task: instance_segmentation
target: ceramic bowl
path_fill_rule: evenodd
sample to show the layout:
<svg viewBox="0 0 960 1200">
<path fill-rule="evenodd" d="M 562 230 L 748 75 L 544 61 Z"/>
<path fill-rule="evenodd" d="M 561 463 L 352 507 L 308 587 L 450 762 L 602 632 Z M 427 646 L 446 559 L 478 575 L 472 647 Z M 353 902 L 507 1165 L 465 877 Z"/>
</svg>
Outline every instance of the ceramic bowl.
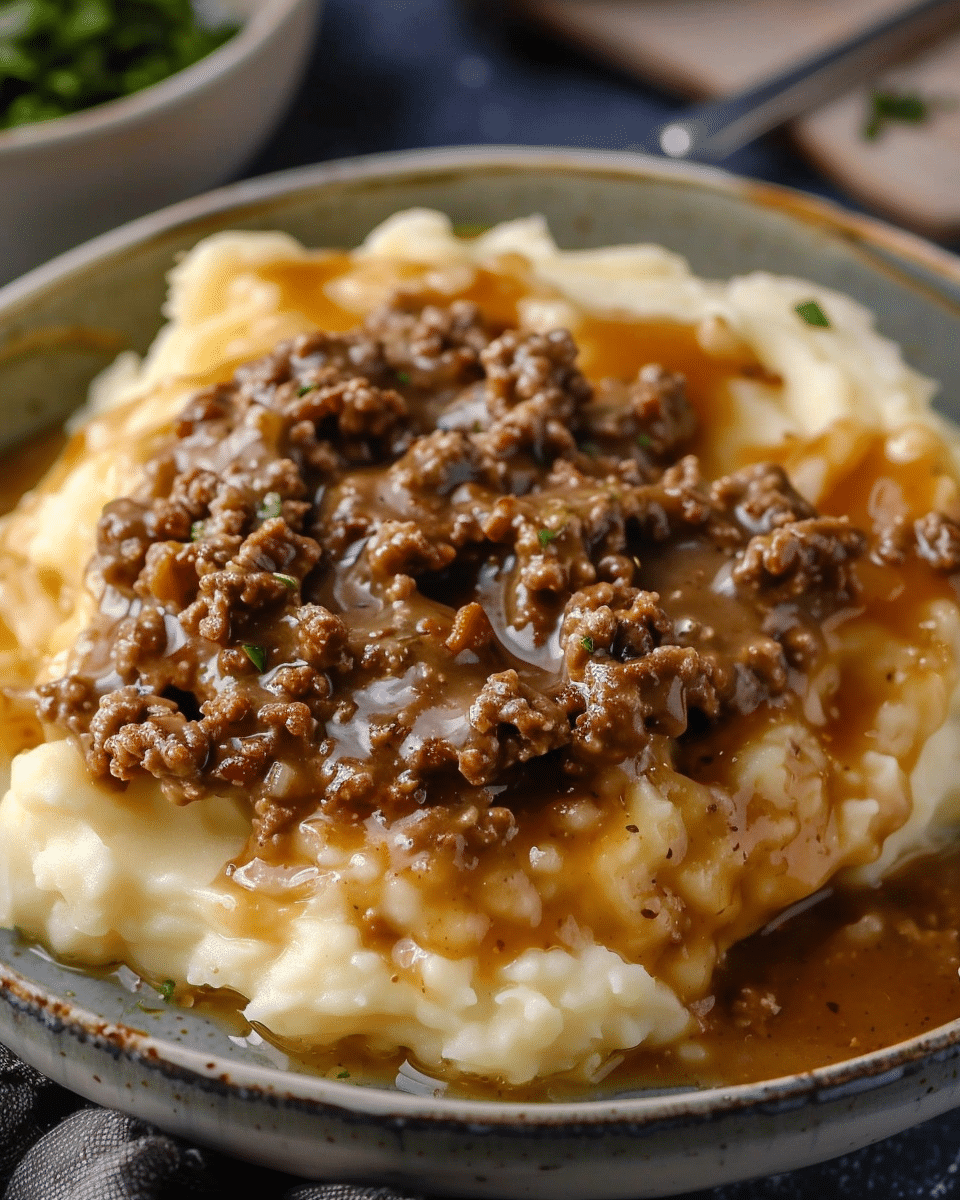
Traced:
<svg viewBox="0 0 960 1200">
<path fill-rule="evenodd" d="M 124 969 L 106 977 L 70 972 L 7 934 L 0 935 L 0 1039 L 44 1072 L 92 1100 L 132 1112 L 164 1128 L 246 1158 L 316 1178 L 390 1181 L 445 1195 L 576 1200 L 654 1197 L 810 1164 L 866 1145 L 960 1104 L 960 1022 L 851 1062 L 755 1085 L 606 1097 L 556 1105 L 452 1100 L 407 1080 L 390 1090 L 287 1072 L 267 1050 L 192 1012 L 163 1006 Z M 878 312 L 881 330 L 901 342 L 914 366 L 942 380 L 944 397 L 960 397 L 960 262 L 908 235 L 795 194 L 739 181 L 717 172 L 622 155 L 526 150 L 473 150 L 396 155 L 327 165 L 243 183 L 175 207 L 96 240 L 0 291 L 0 429 L 9 444 L 79 403 L 88 379 L 121 344 L 144 350 L 157 329 L 165 274 L 179 253 L 205 234 L 228 227 L 284 230 L 314 245 L 354 245 L 376 223 L 397 209 L 420 204 L 444 209 L 457 223 L 484 224 L 533 212 L 544 213 L 560 243 L 567 248 L 653 239 L 685 254 L 702 275 L 725 276 L 756 268 L 801 275 L 851 293 Z"/>
<path fill-rule="evenodd" d="M 0 131 L 0 283 L 106 229 L 224 182 L 251 158 L 279 121 L 305 68 L 322 0 L 233 0 L 223 6 L 244 21 L 238 34 L 198 63 L 143 91 L 47 122 Z"/>
</svg>

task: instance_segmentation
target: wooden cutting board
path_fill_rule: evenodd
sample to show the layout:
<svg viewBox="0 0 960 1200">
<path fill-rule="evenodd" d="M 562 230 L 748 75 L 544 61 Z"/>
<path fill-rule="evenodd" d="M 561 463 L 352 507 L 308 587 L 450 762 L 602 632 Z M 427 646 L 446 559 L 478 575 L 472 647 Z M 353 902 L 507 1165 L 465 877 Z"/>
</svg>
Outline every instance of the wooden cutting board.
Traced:
<svg viewBox="0 0 960 1200">
<path fill-rule="evenodd" d="M 531 17 L 636 75 L 698 100 L 734 93 L 872 24 L 905 5 L 904 0 L 514 0 Z M 799 144 L 816 165 L 864 203 L 940 241 L 960 238 L 960 29 L 924 51 L 916 59 L 884 73 L 794 123 L 793 132 Z M 876 138 L 865 137 L 874 90 L 918 95 L 927 102 L 928 116 L 919 123 L 888 121 Z"/>
</svg>

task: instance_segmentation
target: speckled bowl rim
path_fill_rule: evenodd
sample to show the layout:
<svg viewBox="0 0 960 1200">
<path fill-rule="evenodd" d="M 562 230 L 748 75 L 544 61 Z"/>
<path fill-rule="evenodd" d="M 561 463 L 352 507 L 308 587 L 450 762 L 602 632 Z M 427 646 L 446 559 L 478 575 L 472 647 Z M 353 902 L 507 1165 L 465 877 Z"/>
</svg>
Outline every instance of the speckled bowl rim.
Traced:
<svg viewBox="0 0 960 1200">
<path fill-rule="evenodd" d="M 20 1014 L 34 1019 L 48 1030 L 100 1048 L 108 1054 L 241 1101 L 258 1098 L 282 1108 L 394 1118 L 406 1124 L 518 1133 L 636 1131 L 709 1121 L 726 1114 L 775 1113 L 838 1101 L 909 1078 L 930 1063 L 960 1058 L 960 1019 L 870 1054 L 825 1067 L 757 1083 L 655 1095 L 562 1102 L 490 1101 L 419 1095 L 359 1085 L 227 1059 L 150 1036 L 126 1024 L 108 1022 L 0 963 L 0 996 Z M 590 174 L 669 182 L 721 193 L 758 208 L 774 209 L 854 245 L 881 252 L 883 261 L 870 263 L 878 270 L 890 269 L 904 285 L 919 288 L 960 316 L 960 259 L 914 235 L 794 190 L 738 178 L 714 168 L 669 162 L 631 153 L 519 147 L 471 147 L 374 155 L 291 170 L 230 185 L 141 218 L 72 250 L 0 289 L 0 314 L 108 259 L 196 222 L 206 225 L 229 213 L 240 220 L 274 201 L 336 183 L 417 180 L 459 172 L 502 170 L 505 174 L 534 168 L 548 175 Z"/>
<path fill-rule="evenodd" d="M 0 130 L 0 161 L 5 158 L 14 160 L 19 154 L 85 140 L 138 122 L 150 114 L 162 112 L 200 94 L 223 78 L 245 68 L 247 63 L 295 9 L 314 0 L 255 0 L 248 15 L 243 18 L 238 32 L 217 48 L 195 63 L 152 85 L 130 95 L 107 101 L 51 120 Z"/>
</svg>

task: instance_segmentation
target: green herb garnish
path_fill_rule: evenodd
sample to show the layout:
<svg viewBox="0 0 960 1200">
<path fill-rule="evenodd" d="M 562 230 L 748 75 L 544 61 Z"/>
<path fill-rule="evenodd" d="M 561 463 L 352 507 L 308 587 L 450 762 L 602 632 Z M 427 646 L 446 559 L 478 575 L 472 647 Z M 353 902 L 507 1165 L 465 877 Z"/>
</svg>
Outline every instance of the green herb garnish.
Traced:
<svg viewBox="0 0 960 1200">
<path fill-rule="evenodd" d="M 273 491 L 266 493 L 257 509 L 256 514 L 258 518 L 263 519 L 275 518 L 281 516 L 282 503 L 282 499 L 279 493 Z"/>
<path fill-rule="evenodd" d="M 266 653 L 263 648 L 255 644 L 243 643 L 242 648 L 247 657 L 260 673 L 264 671 L 266 663 Z"/>
<path fill-rule="evenodd" d="M 317 389 L 318 385 L 316 384 L 304 384 L 298 388 L 297 396 L 301 397 L 312 391 Z"/>
<path fill-rule="evenodd" d="M 235 23 L 207 29 L 199 25 L 190 0 L 11 0 L 0 4 L 0 129 L 48 120 L 139 91 L 199 61 L 238 31 Z"/>
<path fill-rule="evenodd" d="M 191 542 L 197 542 L 203 538 L 205 529 L 205 522 L 198 520 L 193 522 L 192 523 L 190 529 L 190 538 Z"/>
<path fill-rule="evenodd" d="M 176 987 L 175 981 L 167 979 L 157 989 L 160 995 L 165 1002 L 170 1002 L 173 998 Z"/>
<path fill-rule="evenodd" d="M 580 647 L 589 654 L 593 653 L 595 649 L 594 639 L 589 634 L 580 639 Z"/>
<path fill-rule="evenodd" d="M 863 137 L 867 140 L 876 140 L 891 121 L 910 124 L 920 124 L 929 119 L 934 103 L 915 92 L 901 92 L 890 90 L 873 90 L 868 99 L 868 107 L 862 131 Z"/>
<path fill-rule="evenodd" d="M 344 1070 L 337 1074 L 336 1079 L 345 1079 L 350 1078 L 350 1071 Z"/>
<path fill-rule="evenodd" d="M 538 538 L 540 545 L 544 548 L 559 537 L 559 532 L 548 528 L 541 528 L 538 532 Z"/>
<path fill-rule="evenodd" d="M 400 384 L 405 386 L 411 384 L 411 377 L 409 373 L 405 371 L 396 371 L 396 379 Z"/>
<path fill-rule="evenodd" d="M 274 572 L 273 577 L 283 584 L 286 587 L 291 590 L 295 590 L 299 585 L 299 581 L 294 577 L 284 573 Z"/>
<path fill-rule="evenodd" d="M 809 325 L 814 327 L 829 328 L 831 323 L 821 307 L 816 301 L 811 299 L 797 304 L 794 311 Z"/>
<path fill-rule="evenodd" d="M 645 448 L 652 446 L 652 439 L 647 433 L 639 433 L 635 439 L 638 446 Z"/>
</svg>

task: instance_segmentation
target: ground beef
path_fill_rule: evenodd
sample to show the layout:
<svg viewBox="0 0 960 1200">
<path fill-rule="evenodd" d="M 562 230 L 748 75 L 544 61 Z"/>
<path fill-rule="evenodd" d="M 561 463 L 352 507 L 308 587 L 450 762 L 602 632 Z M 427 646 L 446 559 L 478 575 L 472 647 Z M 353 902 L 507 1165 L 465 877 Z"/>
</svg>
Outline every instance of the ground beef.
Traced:
<svg viewBox="0 0 960 1200">
<path fill-rule="evenodd" d="M 783 599 L 824 597 L 832 610 L 840 603 L 852 602 L 858 597 L 859 585 L 851 566 L 866 548 L 866 537 L 843 517 L 812 517 L 778 525 L 771 533 L 755 535 L 748 544 L 741 559 L 733 569 L 732 576 L 738 586 Z"/>
<path fill-rule="evenodd" d="M 644 459 L 672 461 L 692 439 L 696 429 L 696 416 L 687 398 L 685 377 L 668 371 L 658 364 L 652 363 L 643 368 L 634 382 L 626 384 L 616 380 L 605 380 L 597 387 L 595 398 L 586 413 L 591 438 L 620 457 L 627 448 L 638 447 Z"/>
<path fill-rule="evenodd" d="M 458 756 L 459 770 L 468 783 L 480 785 L 495 782 L 506 768 L 548 753 L 565 745 L 570 739 L 570 728 L 564 711 L 556 702 L 521 681 L 516 670 L 508 670 L 489 677 L 469 709 L 470 736 Z"/>
<path fill-rule="evenodd" d="M 482 378 L 479 357 L 490 341 L 490 335 L 477 307 L 465 301 L 458 301 L 443 307 L 418 304 L 416 296 L 410 296 L 406 308 L 402 303 L 379 310 L 366 323 L 367 330 L 378 339 L 385 359 L 398 378 L 402 378 L 407 385 L 435 393 Z"/>
<path fill-rule="evenodd" d="M 436 305 L 407 292 L 352 333 L 304 335 L 191 398 L 136 493 L 105 508 L 88 580 L 99 601 L 99 614 L 80 640 L 64 677 L 38 688 L 38 713 L 77 738 L 93 775 L 120 786 L 146 772 L 178 803 L 236 787 L 249 797 L 255 831 L 264 845 L 318 812 L 356 823 L 375 815 L 416 842 L 467 854 L 516 834 L 515 810 L 556 795 L 563 780 L 630 760 L 640 770 L 652 735 L 684 740 L 754 710 L 802 704 L 806 681 L 824 651 L 821 624 L 858 597 L 857 564 L 867 542 L 846 520 L 816 514 L 776 465 L 751 466 L 711 483 L 691 452 L 697 426 L 682 377 L 651 363 L 634 379 L 587 383 L 569 333 L 493 329 L 471 303 Z M 933 513 L 887 541 L 948 571 L 960 564 L 960 528 Z"/>
<path fill-rule="evenodd" d="M 745 468 L 732 475 L 717 480 L 711 487 L 711 497 L 732 514 L 741 526 L 754 534 L 765 534 L 788 523 L 805 520 L 816 516 L 815 510 L 794 490 L 782 466 L 770 463 L 760 463 Z"/>
<path fill-rule="evenodd" d="M 509 457 L 524 449 L 542 462 L 575 448 L 575 434 L 579 426 L 579 412 L 590 398 L 590 387 L 575 366 L 577 349 L 569 334 L 560 329 L 546 334 L 525 334 L 510 329 L 483 351 L 481 360 L 486 373 L 485 398 L 490 425 L 481 442 L 498 458 Z"/>
</svg>

